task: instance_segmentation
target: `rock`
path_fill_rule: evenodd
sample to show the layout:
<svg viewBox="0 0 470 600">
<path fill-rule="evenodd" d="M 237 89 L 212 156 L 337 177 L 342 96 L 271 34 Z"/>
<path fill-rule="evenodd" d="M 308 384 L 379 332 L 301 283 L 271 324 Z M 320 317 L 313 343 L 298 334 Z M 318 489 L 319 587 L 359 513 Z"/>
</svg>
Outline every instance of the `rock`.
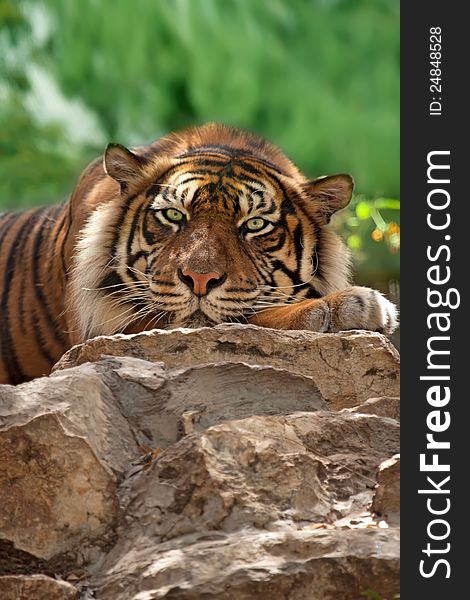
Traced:
<svg viewBox="0 0 470 600">
<path fill-rule="evenodd" d="M 380 553 L 371 541 L 350 551 L 353 555 L 330 556 L 331 546 L 341 548 L 351 540 L 341 530 L 328 532 L 332 538 L 309 532 L 311 526 L 332 527 L 346 515 L 360 517 L 371 503 L 376 470 L 386 454 L 399 448 L 399 430 L 395 421 L 370 415 L 342 415 L 321 411 L 314 413 L 299 413 L 282 417 L 253 417 L 224 423 L 210 428 L 201 434 L 188 436 L 166 450 L 153 465 L 123 483 L 120 493 L 124 524 L 118 528 L 118 541 L 108 555 L 96 580 L 91 584 L 99 589 L 98 598 L 141 598 L 154 584 L 159 593 L 148 598 L 204 598 L 209 592 L 219 599 L 227 585 L 241 586 L 240 598 L 250 598 L 249 594 L 267 594 L 277 588 L 276 582 L 283 572 L 296 580 L 299 572 L 301 589 L 313 590 L 312 576 L 316 559 L 325 559 L 325 570 L 330 573 L 344 562 L 344 586 L 373 585 L 373 575 L 367 580 L 366 558 L 379 560 Z M 382 566 L 392 581 L 397 581 L 398 545 L 391 544 L 388 549 L 390 564 Z M 274 543 L 276 558 L 263 546 Z M 240 561 L 243 544 L 247 553 L 243 567 Z M 389 538 L 377 529 L 376 533 L 384 543 Z M 198 564 L 206 551 L 207 567 Z M 200 545 L 208 537 L 218 543 Z M 326 598 L 327 595 L 291 597 Z M 305 560 L 312 560 L 311 568 L 305 568 Z M 270 537 L 268 531 L 283 535 Z M 365 541 L 373 536 L 363 532 Z"/>
<path fill-rule="evenodd" d="M 13 542 L 15 547 L 38 557 L 47 559 L 57 554 L 100 541 L 115 521 L 117 509 L 116 482 L 139 456 L 138 444 L 165 447 L 190 431 L 200 431 L 211 425 L 236 416 L 241 417 L 251 414 L 284 414 L 293 410 L 314 410 L 327 407 L 312 379 L 269 367 L 259 367 L 240 364 L 219 365 L 167 370 L 163 365 L 131 358 L 110 358 L 93 364 L 88 363 L 21 386 L 0 386 L 0 459 L 4 468 L 0 474 L 0 537 Z"/>
<path fill-rule="evenodd" d="M 5 539 L 0 539 L 0 576 L 7 575 L 19 575 L 42 574 L 51 576 L 53 574 L 60 574 L 62 578 L 68 580 L 68 574 L 77 571 L 77 557 L 70 553 L 55 556 L 51 559 L 44 559 L 38 558 L 24 551 L 15 548 L 12 542 Z"/>
<path fill-rule="evenodd" d="M 378 479 L 377 488 L 373 499 L 372 510 L 378 515 L 392 525 L 398 525 L 400 516 L 400 455 L 396 454 L 390 459 L 383 462 L 379 467 L 377 479 Z"/>
<path fill-rule="evenodd" d="M 43 559 L 94 542 L 100 544 L 109 536 L 117 515 L 116 474 L 128 468 L 129 461 L 136 455 L 136 444 L 129 426 L 109 392 L 91 366 L 87 365 L 79 372 L 71 370 L 52 378 L 43 378 L 17 386 L 0 386 L 0 500 L 0 538 L 13 541 L 15 547 Z"/>
<path fill-rule="evenodd" d="M 332 522 L 347 515 L 362 514 L 370 505 L 377 470 L 382 461 L 399 449 L 399 429 L 395 421 L 370 415 L 341 415 L 325 412 L 299 413 L 283 417 L 254 417 L 224 423 L 210 428 L 201 434 L 188 436 L 164 451 L 151 468 L 124 482 L 120 489 L 121 507 L 130 518 L 126 520 L 126 532 L 131 519 L 160 541 L 180 535 L 208 530 L 232 531 L 248 527 L 271 529 L 296 528 L 299 523 Z"/>
<path fill-rule="evenodd" d="M 78 599 L 78 593 L 75 587 L 66 582 L 53 579 L 44 575 L 14 575 L 0 577 L 0 598 L 3 600 L 74 600 Z"/>
<path fill-rule="evenodd" d="M 277 600 L 357 600 L 364 597 L 363 593 L 369 591 L 391 600 L 399 592 L 399 539 L 397 530 L 358 529 L 342 530 L 282 532 L 244 531 L 229 535 L 219 532 L 207 533 L 198 537 L 186 537 L 156 546 L 143 534 L 135 540 L 135 547 L 118 562 L 93 583 L 98 600 L 251 600 L 255 598 Z"/>
<path fill-rule="evenodd" d="M 176 441 L 184 434 L 205 430 L 210 426 L 231 419 L 257 415 L 281 415 L 297 411 L 326 410 L 327 406 L 312 378 L 270 367 L 228 363 L 212 364 L 180 369 L 167 369 L 163 363 L 154 363 L 134 358 L 109 357 L 93 364 L 95 370 L 101 374 L 101 379 L 117 400 L 121 411 L 132 426 L 136 437 L 143 443 L 164 447 Z"/>
<path fill-rule="evenodd" d="M 343 410 L 354 413 L 371 414 L 375 414 L 380 416 L 392 418 L 400 422 L 400 397 L 394 397 L 384 396 L 386 397 L 375 398 L 371 398 L 358 406 L 348 409 Z"/>
<path fill-rule="evenodd" d="M 104 600 L 198 599 L 355 600 L 372 591 L 390 600 L 399 591 L 398 494 L 399 476 L 395 454 L 399 451 L 398 354 L 382 335 L 365 332 L 319 334 L 303 331 L 283 332 L 249 326 L 225 325 L 195 330 L 156 331 L 133 335 L 96 338 L 70 350 L 51 375 L 19 386 L 0 386 L 0 575 L 0 598 L 74 598 Z M 32 573 L 57 574 L 72 585 Z"/>
<path fill-rule="evenodd" d="M 372 397 L 399 395 L 399 355 L 389 341 L 381 334 L 362 331 L 352 331 L 335 334 L 322 334 L 306 331 L 286 331 L 257 327 L 253 325 L 222 324 L 212 328 L 161 330 L 155 330 L 132 335 L 103 336 L 92 339 L 69 350 L 56 365 L 56 370 L 78 365 L 88 361 L 97 361 L 105 355 L 130 356 L 156 362 L 164 362 L 166 366 L 179 368 L 211 363 L 241 362 L 254 365 L 266 365 L 283 369 L 313 378 L 322 396 L 334 410 L 354 406 Z"/>
</svg>

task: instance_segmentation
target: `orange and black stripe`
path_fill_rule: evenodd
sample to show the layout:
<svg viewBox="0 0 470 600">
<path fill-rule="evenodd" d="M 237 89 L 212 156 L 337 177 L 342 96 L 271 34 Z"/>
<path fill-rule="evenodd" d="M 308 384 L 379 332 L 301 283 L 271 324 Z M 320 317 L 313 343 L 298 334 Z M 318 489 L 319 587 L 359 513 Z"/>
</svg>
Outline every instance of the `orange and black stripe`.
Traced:
<svg viewBox="0 0 470 600">
<path fill-rule="evenodd" d="M 64 322 L 60 321 L 59 315 L 63 312 L 63 287 L 65 278 L 64 271 L 63 238 L 67 223 L 64 205 L 35 209 L 20 213 L 5 214 L 0 216 L 0 272 L 1 276 L 0 297 L 0 382 L 17 383 L 48 372 L 51 366 L 70 345 Z"/>
</svg>

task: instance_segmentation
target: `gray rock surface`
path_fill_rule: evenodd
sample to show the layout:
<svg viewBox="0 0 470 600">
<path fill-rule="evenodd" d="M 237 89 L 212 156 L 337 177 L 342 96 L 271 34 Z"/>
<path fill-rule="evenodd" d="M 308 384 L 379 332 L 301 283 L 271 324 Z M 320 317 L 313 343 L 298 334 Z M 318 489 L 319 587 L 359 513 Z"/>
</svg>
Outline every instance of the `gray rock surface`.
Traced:
<svg viewBox="0 0 470 600">
<path fill-rule="evenodd" d="M 348 409 L 342 409 L 346 411 L 353 413 L 372 414 L 392 418 L 400 422 L 400 399 L 398 396 L 392 397 L 384 396 L 386 397 L 371 398 L 358 406 Z"/>
<path fill-rule="evenodd" d="M 372 397 L 399 395 L 399 356 L 396 350 L 386 338 L 376 332 L 352 331 L 335 334 L 322 334 L 306 331 L 283 331 L 249 325 L 224 324 L 211 328 L 163 330 L 155 330 L 138 334 L 97 337 L 71 349 L 56 365 L 56 369 L 68 368 L 89 361 L 93 362 L 106 355 L 131 356 L 147 360 L 164 362 L 168 367 L 186 367 L 209 363 L 242 362 L 249 364 L 271 366 L 312 377 L 324 399 L 329 402 L 334 410 L 353 406 Z"/>
<path fill-rule="evenodd" d="M 275 331 L 248 326 L 220 327 L 97 338 L 74 348 L 62 359 L 52 375 L 18 386 L 0 386 L 0 506 L 0 597 L 67 598 L 106 600 L 194 599 L 357 600 L 365 591 L 375 592 L 390 600 L 399 591 L 398 493 L 399 473 L 396 454 L 399 450 L 398 354 L 382 335 L 363 332 L 332 334 Z M 59 573 L 69 584 L 32 573 Z"/>
<path fill-rule="evenodd" d="M 108 389 L 88 365 L 79 373 L 72 370 L 53 378 L 43 378 L 18 386 L 0 386 L 0 461 L 3 467 L 0 472 L 0 538 L 13 541 L 15 547 L 40 558 L 48 558 L 76 547 L 83 547 L 94 541 L 102 542 L 112 527 L 117 515 L 116 474 L 125 470 L 136 451 L 136 444 L 128 423 L 121 414 Z"/>
<path fill-rule="evenodd" d="M 293 577 L 300 591 L 291 598 L 328 598 L 333 591 L 342 598 L 356 597 L 350 594 L 372 587 L 387 591 L 381 578 L 383 574 L 397 587 L 398 538 L 395 531 L 391 538 L 374 523 L 366 521 L 361 532 L 345 524 L 350 521 L 359 523 L 372 500 L 375 473 L 383 459 L 399 447 L 398 424 L 393 420 L 370 415 L 340 415 L 330 412 L 298 413 L 284 417 L 253 417 L 213 426 L 201 434 L 188 436 L 162 453 L 157 462 L 128 479 L 121 487 L 121 503 L 124 524 L 118 528 L 118 539 L 93 583 L 99 597 L 121 599 L 138 596 L 155 587 L 155 598 L 237 598 L 264 597 L 285 598 L 288 580 Z M 344 575 L 342 586 L 320 581 L 336 570 Z M 379 569 L 381 576 L 366 568 L 376 559 L 382 561 L 384 553 L 387 558 Z M 227 586 L 233 587 L 233 597 L 226 592 Z"/>
<path fill-rule="evenodd" d="M 399 539 L 396 530 L 364 529 L 358 530 L 335 529 L 326 531 L 266 532 L 241 532 L 229 536 L 216 532 L 153 546 L 144 535 L 136 540 L 135 548 L 104 575 L 95 593 L 100 600 L 147 600 L 154 599 L 189 600 L 251 600 L 255 598 L 275 600 L 355 600 L 366 597 L 362 594 L 368 591 L 380 593 L 383 598 L 392 599 L 399 589 L 398 564 Z"/>
<path fill-rule="evenodd" d="M 395 525 L 399 525 L 400 505 L 400 455 L 396 454 L 389 459 L 380 464 L 377 476 L 377 486 L 372 505 L 372 510 L 378 515 L 389 523 Z"/>
</svg>

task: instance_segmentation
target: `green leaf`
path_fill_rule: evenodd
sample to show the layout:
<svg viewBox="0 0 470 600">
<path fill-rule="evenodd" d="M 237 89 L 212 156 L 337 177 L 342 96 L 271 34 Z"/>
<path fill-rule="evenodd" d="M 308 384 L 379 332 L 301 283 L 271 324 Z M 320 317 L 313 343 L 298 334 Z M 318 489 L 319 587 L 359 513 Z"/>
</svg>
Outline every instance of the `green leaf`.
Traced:
<svg viewBox="0 0 470 600">
<path fill-rule="evenodd" d="M 371 214 L 371 207 L 369 202 L 365 201 L 361 201 L 357 204 L 356 209 L 356 213 L 357 217 L 361 220 L 366 220 L 370 218 Z"/>
<path fill-rule="evenodd" d="M 394 210 L 400 210 L 400 200 L 396 199 L 384 198 L 378 198 L 375 202 L 375 208 L 379 209 Z"/>
<path fill-rule="evenodd" d="M 348 237 L 347 242 L 348 246 L 353 250 L 357 250 L 361 248 L 362 246 L 362 240 L 360 236 L 355 234 L 353 234 Z"/>
</svg>

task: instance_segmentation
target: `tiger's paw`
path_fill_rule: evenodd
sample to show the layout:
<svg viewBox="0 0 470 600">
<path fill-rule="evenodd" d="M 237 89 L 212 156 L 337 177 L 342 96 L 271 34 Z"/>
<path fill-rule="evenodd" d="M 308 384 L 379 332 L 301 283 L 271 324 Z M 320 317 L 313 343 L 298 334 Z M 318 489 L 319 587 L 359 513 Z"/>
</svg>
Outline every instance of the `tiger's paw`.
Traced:
<svg viewBox="0 0 470 600">
<path fill-rule="evenodd" d="M 329 314 L 329 321 L 327 329 L 320 329 L 320 331 L 338 332 L 343 330 L 360 329 L 375 331 L 386 334 L 391 334 L 396 328 L 398 324 L 396 306 L 377 291 L 366 287 L 355 286 L 342 291 L 330 294 L 320 299 L 321 304 L 328 304 Z M 314 321 L 318 321 L 315 308 L 313 308 Z"/>
<path fill-rule="evenodd" d="M 341 291 L 332 293 L 318 299 L 304 300 L 298 303 L 281 306 L 261 311 L 250 318 L 249 322 L 259 326 L 281 329 L 305 329 L 321 333 L 360 329 L 375 331 L 386 334 L 391 334 L 398 325 L 396 307 L 379 292 L 370 288 L 355 286 Z"/>
</svg>

